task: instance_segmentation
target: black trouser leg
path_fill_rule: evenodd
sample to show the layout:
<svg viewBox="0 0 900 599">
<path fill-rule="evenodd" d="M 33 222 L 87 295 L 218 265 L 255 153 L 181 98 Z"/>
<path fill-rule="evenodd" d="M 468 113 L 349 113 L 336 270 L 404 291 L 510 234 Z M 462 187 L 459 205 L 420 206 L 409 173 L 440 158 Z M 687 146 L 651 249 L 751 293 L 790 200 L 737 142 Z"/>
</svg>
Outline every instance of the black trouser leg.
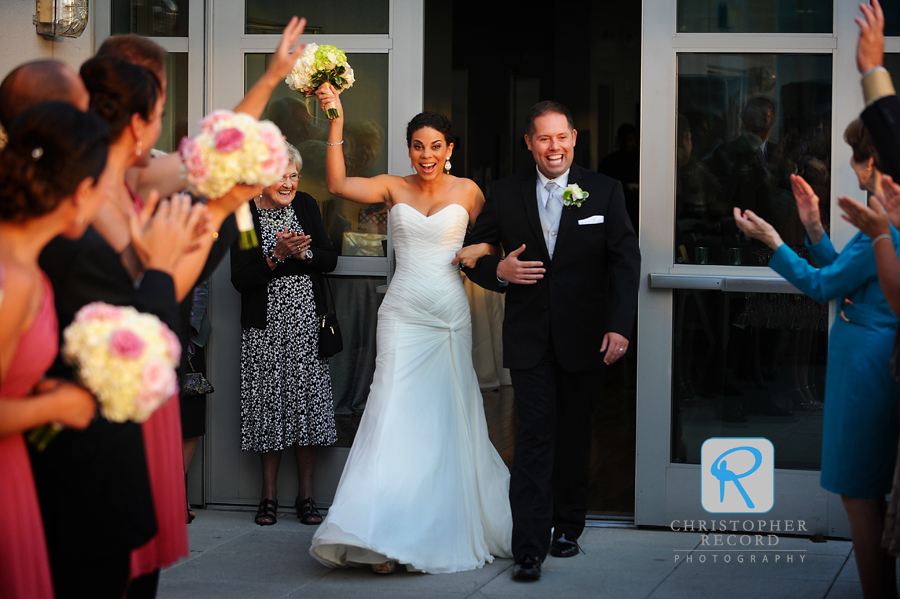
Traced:
<svg viewBox="0 0 900 599">
<path fill-rule="evenodd" d="M 129 585 L 126 596 L 127 599 L 155 599 L 158 589 L 160 570 L 155 570 L 154 572 L 142 575 L 132 580 Z"/>
<path fill-rule="evenodd" d="M 556 408 L 557 366 L 554 353 L 551 348 L 535 368 L 524 370 L 511 370 L 518 421 L 510 485 L 510 500 L 513 522 L 512 548 L 514 559 L 518 562 L 526 556 L 531 556 L 543 561 L 549 549 L 552 520 L 552 482 L 557 409 Z"/>
<path fill-rule="evenodd" d="M 561 373 L 557 385 L 557 409 L 552 487 L 553 493 L 553 538 L 565 533 L 569 539 L 577 539 L 583 532 L 587 510 L 586 506 L 589 490 L 589 470 L 592 439 L 592 412 L 602 394 L 603 370 L 578 373 Z"/>
</svg>

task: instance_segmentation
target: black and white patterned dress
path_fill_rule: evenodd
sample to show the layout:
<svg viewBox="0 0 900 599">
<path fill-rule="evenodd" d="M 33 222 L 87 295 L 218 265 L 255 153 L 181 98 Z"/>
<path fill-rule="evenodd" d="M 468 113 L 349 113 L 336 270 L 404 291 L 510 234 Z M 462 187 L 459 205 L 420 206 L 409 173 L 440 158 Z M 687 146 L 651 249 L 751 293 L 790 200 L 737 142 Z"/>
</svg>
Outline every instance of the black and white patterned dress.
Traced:
<svg viewBox="0 0 900 599">
<path fill-rule="evenodd" d="M 272 279 L 268 284 L 267 324 L 265 329 L 242 327 L 241 364 L 241 450 L 263 452 L 284 449 L 294 445 L 307 446 L 328 446 L 337 440 L 328 361 L 318 357 L 318 320 L 310 275 L 292 275 Z M 260 209 L 260 242 L 264 255 L 270 255 L 277 241 L 276 234 L 285 226 L 296 231 L 302 230 L 290 205 L 275 209 Z"/>
</svg>

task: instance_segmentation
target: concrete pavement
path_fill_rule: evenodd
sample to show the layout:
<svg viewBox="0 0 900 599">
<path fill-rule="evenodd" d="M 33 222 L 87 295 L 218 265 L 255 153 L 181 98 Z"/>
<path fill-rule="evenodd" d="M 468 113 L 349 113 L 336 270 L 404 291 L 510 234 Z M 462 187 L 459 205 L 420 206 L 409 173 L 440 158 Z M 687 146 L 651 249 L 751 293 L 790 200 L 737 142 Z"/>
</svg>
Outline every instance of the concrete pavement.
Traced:
<svg viewBox="0 0 900 599">
<path fill-rule="evenodd" d="M 344 598 L 365 599 L 462 598 L 485 599 L 542 597 L 579 598 L 606 597 L 620 599 L 740 598 L 841 599 L 861 596 L 851 545 L 847 540 L 816 543 L 804 538 L 780 537 L 775 546 L 741 545 L 739 536 L 732 540 L 736 545 L 705 545 L 701 534 L 625 527 L 587 529 L 580 540 L 585 553 L 566 559 L 547 557 L 540 582 L 522 584 L 511 579 L 512 560 L 499 559 L 479 570 L 455 574 L 429 575 L 400 572 L 382 577 L 366 569 L 327 569 L 307 554 L 315 527 L 302 525 L 290 509 L 285 509 L 274 526 L 260 527 L 253 522 L 254 511 L 195 510 L 198 518 L 189 526 L 191 555 L 161 574 L 159 599 Z"/>
</svg>

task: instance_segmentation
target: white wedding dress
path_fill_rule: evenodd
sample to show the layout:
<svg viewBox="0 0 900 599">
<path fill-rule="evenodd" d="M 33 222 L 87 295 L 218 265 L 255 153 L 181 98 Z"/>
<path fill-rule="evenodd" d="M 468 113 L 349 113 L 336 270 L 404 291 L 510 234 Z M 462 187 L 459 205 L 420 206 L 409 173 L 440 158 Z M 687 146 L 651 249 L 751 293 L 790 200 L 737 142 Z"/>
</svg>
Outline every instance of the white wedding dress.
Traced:
<svg viewBox="0 0 900 599">
<path fill-rule="evenodd" d="M 469 307 L 458 269 L 450 265 L 465 236 L 468 214 L 464 207 L 453 204 L 428 217 L 407 204 L 396 204 L 391 212 L 391 228 L 398 266 L 378 314 L 376 371 L 361 422 L 329 512 L 313 537 L 310 554 L 331 567 L 374 564 L 394 560 L 416 571 L 446 573 L 475 569 L 496 557 L 510 557 L 512 524 L 508 496 L 509 472 L 489 439 L 481 394 L 472 361 L 472 339 Z"/>
</svg>

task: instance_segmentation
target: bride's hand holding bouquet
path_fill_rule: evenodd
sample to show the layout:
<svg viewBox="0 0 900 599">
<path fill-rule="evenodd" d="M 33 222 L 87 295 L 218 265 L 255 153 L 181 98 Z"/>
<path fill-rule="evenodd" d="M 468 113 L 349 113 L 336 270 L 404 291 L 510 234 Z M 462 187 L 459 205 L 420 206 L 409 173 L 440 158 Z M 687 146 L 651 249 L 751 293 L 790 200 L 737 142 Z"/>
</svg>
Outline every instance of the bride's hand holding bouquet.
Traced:
<svg viewBox="0 0 900 599">
<path fill-rule="evenodd" d="M 329 120 L 334 120 L 341 116 L 340 103 L 335 101 L 338 94 L 352 86 L 355 81 L 354 72 L 347 61 L 346 53 L 332 45 L 319 45 L 312 43 L 306 46 L 303 52 L 294 65 L 292 70 L 285 80 L 289 87 L 307 96 L 326 86 L 334 90 L 334 99 L 321 105 Z"/>
</svg>

